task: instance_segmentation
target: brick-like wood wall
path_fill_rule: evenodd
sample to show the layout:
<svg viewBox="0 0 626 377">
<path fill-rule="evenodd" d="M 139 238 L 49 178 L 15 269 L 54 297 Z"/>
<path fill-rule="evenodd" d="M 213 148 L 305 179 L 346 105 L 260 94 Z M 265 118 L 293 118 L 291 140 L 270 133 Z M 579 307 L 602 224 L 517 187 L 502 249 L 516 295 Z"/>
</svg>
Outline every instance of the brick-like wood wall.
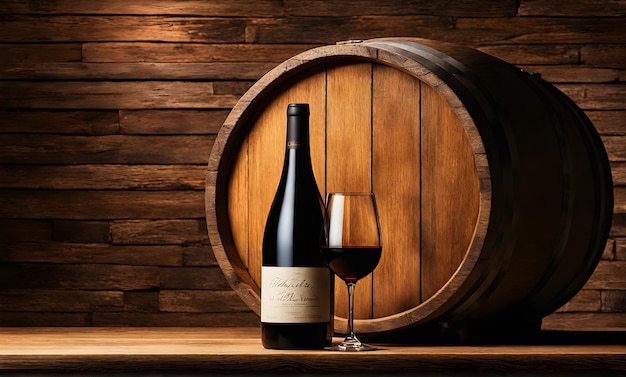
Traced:
<svg viewBox="0 0 626 377">
<path fill-rule="evenodd" d="M 583 108 L 601 133 L 610 157 L 615 187 L 615 213 L 611 236 L 599 267 L 582 291 L 567 305 L 543 321 L 546 328 L 603 329 L 626 327 L 626 2 L 599 0 L 529 0 L 407 1 L 257 0 L 132 0 L 124 1 L 82 0 L 1 1 L 0 6 L 0 326 L 238 326 L 258 324 L 258 319 L 229 287 L 215 261 L 207 236 L 204 207 L 204 178 L 209 152 L 223 121 L 240 96 L 269 69 L 301 51 L 342 40 L 392 36 L 415 36 L 466 44 L 543 75 Z"/>
</svg>

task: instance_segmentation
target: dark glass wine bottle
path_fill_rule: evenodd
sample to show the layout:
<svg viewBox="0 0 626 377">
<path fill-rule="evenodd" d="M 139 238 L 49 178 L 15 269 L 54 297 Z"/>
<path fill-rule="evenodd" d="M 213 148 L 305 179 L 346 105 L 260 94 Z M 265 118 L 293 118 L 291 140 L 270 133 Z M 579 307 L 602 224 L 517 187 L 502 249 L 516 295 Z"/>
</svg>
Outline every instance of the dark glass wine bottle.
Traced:
<svg viewBox="0 0 626 377">
<path fill-rule="evenodd" d="M 262 270 L 261 305 L 262 343 L 265 348 L 282 349 L 317 349 L 331 343 L 333 328 L 333 278 L 329 269 L 324 265 L 319 248 L 320 233 L 323 220 L 323 203 L 312 170 L 309 142 L 309 104 L 289 104 L 287 110 L 287 134 L 285 158 L 281 178 L 266 222 L 262 250 L 263 259 Z"/>
</svg>

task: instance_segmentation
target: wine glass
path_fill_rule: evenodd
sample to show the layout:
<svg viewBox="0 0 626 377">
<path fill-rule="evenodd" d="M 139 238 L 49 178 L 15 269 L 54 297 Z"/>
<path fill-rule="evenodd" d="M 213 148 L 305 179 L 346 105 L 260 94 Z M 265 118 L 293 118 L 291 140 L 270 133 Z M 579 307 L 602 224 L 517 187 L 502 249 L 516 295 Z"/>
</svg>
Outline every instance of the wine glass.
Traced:
<svg viewBox="0 0 626 377">
<path fill-rule="evenodd" d="M 366 193 L 343 193 L 335 192 L 327 195 L 323 232 L 320 249 L 323 259 L 333 273 L 346 282 L 348 291 L 348 320 L 347 335 L 342 343 L 333 347 L 327 347 L 327 349 L 343 351 L 365 351 L 377 348 L 363 343 L 356 337 L 354 330 L 354 292 L 357 281 L 371 273 L 377 265 L 381 256 L 382 247 L 378 217 L 374 194 L 370 192 Z"/>
</svg>

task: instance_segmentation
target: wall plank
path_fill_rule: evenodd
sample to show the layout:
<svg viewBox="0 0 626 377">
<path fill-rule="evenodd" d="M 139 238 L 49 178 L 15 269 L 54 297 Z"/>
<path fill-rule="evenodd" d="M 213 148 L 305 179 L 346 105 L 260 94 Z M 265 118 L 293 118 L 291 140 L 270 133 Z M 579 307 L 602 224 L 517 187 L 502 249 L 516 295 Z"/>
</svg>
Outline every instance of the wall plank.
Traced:
<svg viewBox="0 0 626 377">
<path fill-rule="evenodd" d="M 406 35 L 434 39 L 451 40 L 450 36 L 453 26 L 453 18 L 441 16 L 396 16 L 392 17 L 363 16 L 359 17 L 296 17 L 290 18 L 252 19 L 248 27 L 250 35 L 249 42 L 260 43 L 320 43 L 324 44 L 333 43 L 337 41 L 365 39 L 380 37 L 405 36 Z"/>
<path fill-rule="evenodd" d="M 2 190 L 0 194 L 0 218 L 40 219 L 54 219 L 58 218 L 80 220 L 110 219 L 191 218 L 201 218 L 205 217 L 204 204 L 204 193 L 200 191 L 113 191 L 101 190 L 97 191 L 53 190 L 28 191 L 12 190 Z"/>
<path fill-rule="evenodd" d="M 54 44 L 33 44 L 28 43 L 24 44 L 0 44 L 0 50 L 4 52 L 0 56 L 0 64 L 18 64 L 26 62 L 32 63 L 65 62 L 80 61 L 82 57 L 82 46 L 80 43 Z"/>
<path fill-rule="evenodd" d="M 72 81 L 56 82 L 1 81 L 0 86 L 0 101 L 9 108 L 66 109 L 138 109 L 161 108 L 229 108 L 235 105 L 241 93 L 216 94 L 214 88 L 214 83 L 208 82 L 148 81 L 114 82 L 91 81 L 81 82 Z"/>
<path fill-rule="evenodd" d="M 603 291 L 601 299 L 602 307 L 602 311 L 605 312 L 621 313 L 626 311 L 626 290 L 610 290 L 608 291 Z"/>
<path fill-rule="evenodd" d="M 3 242 L 4 252 L 0 254 L 0 263 L 54 263 L 77 264 L 91 263 L 95 265 L 104 264 L 115 264 L 163 266 L 182 266 L 184 247 L 172 245 L 153 245 L 149 246 L 137 245 L 115 245 L 100 243 L 73 243 L 51 242 L 34 242 L 27 240 L 20 242 Z"/>
<path fill-rule="evenodd" d="M 245 33 L 246 21 L 241 19 L 206 17 L 134 16 L 117 16 L 113 17 L 72 15 L 48 16 L 35 16 L 7 15 L 0 18 L 0 42 L 52 42 L 97 41 L 130 41 L 191 42 L 239 43 L 245 42 Z"/>
<path fill-rule="evenodd" d="M 626 213 L 614 213 L 613 217 L 613 221 L 610 233 L 610 236 L 616 237 L 616 242 L 618 245 L 622 237 L 626 237 Z M 624 260 L 622 259 L 616 258 L 619 260 Z"/>
<path fill-rule="evenodd" d="M 617 213 L 626 213 L 626 186 L 616 186 L 614 189 L 614 212 Z"/>
<path fill-rule="evenodd" d="M 599 290 L 583 289 L 571 300 L 566 304 L 556 311 L 558 312 L 596 312 L 601 311 L 601 293 Z"/>
<path fill-rule="evenodd" d="M 287 14 L 298 16 L 320 16 L 331 17 L 336 16 L 385 15 L 444 15 L 462 17 L 501 17 L 514 16 L 517 11 L 516 1 L 510 0 L 466 1 L 456 2 L 446 2 L 423 0 L 388 0 L 384 2 L 372 0 L 361 0 L 346 2 L 338 2 L 330 0 L 311 0 L 307 1 L 285 0 Z"/>
<path fill-rule="evenodd" d="M 611 172 L 613 176 L 613 184 L 617 186 L 626 186 L 626 163 L 620 162 L 615 162 L 611 164 Z"/>
<path fill-rule="evenodd" d="M 189 220 L 171 220 L 138 220 L 116 221 L 111 222 L 110 228 L 112 243 L 117 244 L 178 244 L 198 242 L 204 242 L 208 243 L 208 234 L 206 230 L 206 224 L 204 220 L 195 219 Z"/>
<path fill-rule="evenodd" d="M 590 17 L 595 16 L 605 16 L 610 17 L 626 15 L 626 6 L 623 1 L 584 0 L 578 0 L 568 1 L 566 6 L 558 1 L 548 0 L 525 0 L 521 2 L 518 15 L 523 16 L 565 16 L 569 17 L 574 16 Z"/>
<path fill-rule="evenodd" d="M 209 245 L 205 246 L 188 246 L 183 249 L 183 266 L 217 266 L 218 264 L 216 259 Z"/>
<path fill-rule="evenodd" d="M 455 25 L 457 32 L 464 34 L 460 36 L 461 41 L 466 42 L 497 44 L 501 43 L 530 44 L 563 43 L 623 43 L 626 25 L 619 17 L 605 18 L 580 17 L 574 18 L 527 17 L 512 17 L 508 18 L 461 18 L 457 20 Z"/>
<path fill-rule="evenodd" d="M 108 135 L 104 136 L 76 136 L 72 135 L 62 136 L 51 135 L 43 137 L 36 134 L 4 134 L 0 140 L 0 161 L 7 164 L 47 164 L 124 164 L 128 163 L 141 164 L 205 164 L 208 160 L 207 153 L 211 148 L 215 138 L 214 136 L 136 136 Z"/>
<path fill-rule="evenodd" d="M 104 3 L 80 0 L 50 0 L 36 1 L 4 0 L 0 6 L 0 14 L 109 14 L 114 15 L 125 14 L 148 15 L 201 15 L 240 16 L 244 8 L 246 15 L 253 16 L 276 17 L 281 15 L 282 0 L 266 0 L 258 2 L 250 2 L 246 0 L 213 0 L 209 2 L 202 0 L 135 0 L 131 2 L 124 1 Z"/>
<path fill-rule="evenodd" d="M 590 118 L 594 125 L 601 134 L 610 135 L 626 135 L 626 111 L 586 111 L 586 115 Z"/>
<path fill-rule="evenodd" d="M 123 292 L 123 309 L 127 311 L 144 312 L 158 312 L 159 308 L 158 297 L 158 293 L 157 289 L 152 291 L 129 291 Z"/>
<path fill-rule="evenodd" d="M 151 79 L 192 80 L 221 79 L 243 79 L 256 80 L 276 65 L 275 63 L 251 63 L 245 62 L 221 63 L 110 63 L 106 64 L 94 63 L 49 63 L 0 65 L 0 79 L 53 79 L 57 80 L 70 79 L 92 80 L 96 79 L 103 80 L 115 79 L 124 80 L 134 79 L 141 80 Z"/>
<path fill-rule="evenodd" d="M 1 111 L 0 116 L 0 133 L 44 133 L 67 134 L 105 135 L 121 133 L 126 134 L 216 134 L 228 113 L 226 110 L 152 110 L 136 111 L 130 110 L 114 111 L 36 111 Z M 232 88 L 237 91 L 244 90 L 240 88 Z"/>
<path fill-rule="evenodd" d="M 109 223 L 105 221 L 81 221 L 53 220 L 53 240 L 59 242 L 88 243 L 107 243 L 111 241 Z"/>
<path fill-rule="evenodd" d="M 72 313 L 44 312 L 0 312 L 0 322 L 4 326 L 44 326 L 42 325 L 53 327 L 69 327 L 92 326 L 91 315 L 92 312 Z"/>
<path fill-rule="evenodd" d="M 166 289 L 201 290 L 212 290 L 217 289 L 228 290 L 230 297 L 237 297 L 233 291 L 229 290 L 229 286 L 223 275 L 219 273 L 219 269 L 216 265 L 211 267 L 199 267 L 161 268 L 161 288 Z M 240 303 L 236 301 L 236 305 L 239 307 Z"/>
<path fill-rule="evenodd" d="M 92 322 L 93 326 L 129 326 L 133 327 L 154 326 L 160 326 L 167 327 L 172 325 L 186 327 L 256 327 L 260 326 L 260 319 L 251 311 L 232 313 L 233 312 L 219 313 L 212 312 L 206 313 L 184 313 L 174 312 L 170 313 L 164 312 L 152 313 L 130 312 L 94 312 L 92 316 Z"/>
<path fill-rule="evenodd" d="M 561 65 L 568 64 L 579 64 L 579 47 L 575 45 L 560 45 L 542 44 L 540 45 L 495 45 L 480 47 L 479 50 L 488 54 L 495 56 L 512 64 L 557 64 Z"/>
<path fill-rule="evenodd" d="M 159 308 L 164 312 L 191 313 L 222 312 L 243 312 L 248 310 L 247 306 L 238 298 L 235 292 L 231 290 L 215 291 L 205 290 L 201 291 L 197 290 L 162 290 L 159 295 Z"/>
<path fill-rule="evenodd" d="M 48 241 L 52 239 L 52 221 L 42 220 L 31 220 L 9 219 L 0 219 L 0 239 L 3 243 L 6 241 Z"/>
<path fill-rule="evenodd" d="M 0 289 L 36 289 L 60 289 L 105 291 L 110 290 L 141 290 L 158 288 L 160 284 L 159 268 L 151 266 L 133 266 L 98 264 L 55 264 L 51 265 L 39 264 L 27 264 L 18 263 L 14 264 L 0 264 Z"/>
<path fill-rule="evenodd" d="M 204 174 L 206 169 L 205 165 L 143 165 L 139 164 L 127 165 L 96 164 L 82 165 L 22 165 L 0 165 L 0 188 L 25 189 L 55 189 L 59 190 L 72 189 L 127 189 L 150 190 L 202 190 L 205 183 Z"/>
<path fill-rule="evenodd" d="M 603 136 L 602 139 L 606 149 L 609 156 L 609 161 L 626 161 L 626 138 L 619 136 Z"/>
<path fill-rule="evenodd" d="M 169 110 L 165 111 L 161 110 L 122 110 L 120 113 L 120 133 L 127 134 L 183 134 L 187 135 L 194 134 L 217 134 L 228 114 L 227 110 L 213 110 L 209 111 L 199 110 Z"/>
<path fill-rule="evenodd" d="M 0 133 L 18 133 L 29 134 L 33 133 L 40 134 L 50 133 L 59 134 L 107 135 L 119 133 L 119 116 L 117 110 L 103 111 L 5 111 L 0 110 Z"/>
<path fill-rule="evenodd" d="M 585 286 L 586 289 L 613 289 L 626 290 L 626 261 L 615 261 L 611 262 L 605 261 L 601 261 L 596 269 L 594 273 Z"/>
<path fill-rule="evenodd" d="M 616 69 L 602 68 L 598 68 L 590 66 L 574 65 L 532 65 L 528 66 L 524 65 L 522 68 L 530 72 L 539 73 L 543 79 L 551 83 L 612 83 L 620 80 L 620 71 Z"/>
<path fill-rule="evenodd" d="M 590 331 L 622 331 L 625 317 L 623 313 L 607 313 L 595 312 L 591 313 L 571 312 L 566 313 L 557 313 L 547 316 L 543 321 L 543 327 L 553 330 L 568 331 L 579 331 L 583 330 Z"/>
<path fill-rule="evenodd" d="M 92 43 L 83 43 L 82 62 L 105 63 L 127 63 L 140 62 L 163 63 L 196 63 L 219 62 L 250 62 L 263 63 L 272 62 L 276 65 L 299 53 L 318 46 L 321 44 L 287 44 L 283 42 L 276 44 L 246 44 L 178 43 L 130 42 L 96 42 Z"/>
<path fill-rule="evenodd" d="M 615 251 L 615 260 L 624 261 L 626 261 L 626 238 L 619 238 L 616 240 Z"/>
<path fill-rule="evenodd" d="M 621 110 L 626 109 L 626 104 L 623 99 L 626 98 L 626 84 L 622 83 L 616 84 L 575 84 L 571 85 L 565 84 L 557 84 L 556 86 L 576 103 L 580 107 L 585 110 Z"/>
<path fill-rule="evenodd" d="M 100 311 L 119 310 L 123 308 L 123 293 L 120 291 L 78 291 L 56 290 L 2 290 L 0 293 L 0 311 L 5 311 L 9 312 L 18 311 L 75 312 Z"/>
<path fill-rule="evenodd" d="M 586 64 L 600 67 L 621 68 L 623 69 L 623 64 L 622 62 L 626 60 L 626 47 L 622 44 L 595 44 L 593 45 L 586 45 L 581 48 L 581 61 Z"/>
</svg>

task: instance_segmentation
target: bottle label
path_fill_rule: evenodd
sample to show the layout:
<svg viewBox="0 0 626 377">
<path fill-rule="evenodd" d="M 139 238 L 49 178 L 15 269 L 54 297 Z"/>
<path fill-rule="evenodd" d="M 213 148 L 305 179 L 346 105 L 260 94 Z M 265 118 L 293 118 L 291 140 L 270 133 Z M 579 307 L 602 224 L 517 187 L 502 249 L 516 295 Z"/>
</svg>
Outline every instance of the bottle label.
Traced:
<svg viewBox="0 0 626 377">
<path fill-rule="evenodd" d="M 331 279 L 330 270 L 325 267 L 282 267 L 262 266 L 261 307 L 261 321 L 267 323 L 309 323 L 330 322 Z"/>
</svg>

